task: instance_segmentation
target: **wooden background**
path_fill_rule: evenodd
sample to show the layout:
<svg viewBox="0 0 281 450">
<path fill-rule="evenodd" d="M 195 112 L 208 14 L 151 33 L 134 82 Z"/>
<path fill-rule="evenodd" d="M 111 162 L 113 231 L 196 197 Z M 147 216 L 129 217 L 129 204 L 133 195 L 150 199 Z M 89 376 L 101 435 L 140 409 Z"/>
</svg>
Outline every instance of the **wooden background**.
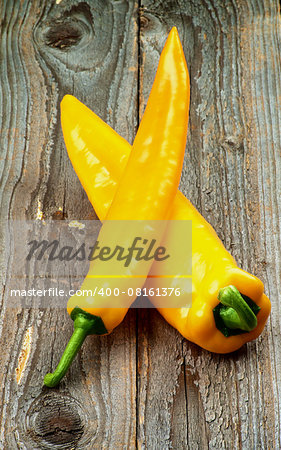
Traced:
<svg viewBox="0 0 281 450">
<path fill-rule="evenodd" d="M 89 106 L 128 140 L 132 141 L 149 93 L 162 47 L 171 27 L 176 24 L 182 40 L 191 78 L 191 101 L 188 143 L 180 188 L 213 226 L 241 267 L 254 273 L 262 279 L 272 303 L 272 313 L 265 330 L 258 340 L 227 356 L 213 355 L 186 341 L 153 310 L 131 310 L 121 325 L 108 337 L 89 337 L 61 385 L 51 390 L 43 387 L 43 375 L 54 368 L 72 331 L 72 323 L 64 310 L 45 310 L 12 308 L 4 304 L 0 314 L 1 334 L 1 449 L 22 449 L 134 449 L 208 449 L 281 449 L 281 354 L 280 325 L 281 259 L 280 255 L 281 175 L 280 105 L 281 101 L 281 27 L 279 3 L 275 0 L 83 0 L 30 0 L 0 0 L 1 28 L 1 218 L 35 218 L 39 208 L 46 218 L 96 218 L 69 161 L 63 142 L 59 114 L 59 103 L 64 94 L 71 93 Z M 9 234 L 2 232 L 0 241 L 3 257 L 1 265 L 1 289 L 5 298 L 5 287 L 9 274 Z M 28 363 L 21 374 L 23 360 Z"/>
</svg>

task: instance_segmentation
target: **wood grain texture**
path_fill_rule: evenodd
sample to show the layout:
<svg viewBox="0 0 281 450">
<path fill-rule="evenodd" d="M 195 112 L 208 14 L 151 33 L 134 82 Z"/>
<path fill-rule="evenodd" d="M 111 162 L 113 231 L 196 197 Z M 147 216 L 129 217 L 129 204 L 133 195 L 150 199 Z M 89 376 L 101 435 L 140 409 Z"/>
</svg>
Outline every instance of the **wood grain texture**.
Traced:
<svg viewBox="0 0 281 450">
<path fill-rule="evenodd" d="M 7 281 L 12 268 L 10 234 L 5 231 L 0 235 L 2 308 L 0 317 L 1 333 L 1 426 L 0 449 L 70 448 L 227 449 L 281 449 L 281 356 L 280 325 L 281 271 L 281 141 L 280 137 L 281 71 L 280 55 L 281 43 L 280 9 L 277 0 L 163 0 L 137 2 L 132 0 L 63 0 L 59 3 L 44 0 L 2 1 L 0 8 L 1 38 L 0 42 L 1 110 L 1 224 L 8 218 L 35 218 L 39 204 L 44 217 L 86 219 L 96 217 L 69 162 L 62 138 L 59 116 L 59 103 L 65 93 L 71 93 L 90 107 L 127 139 L 132 141 L 152 84 L 160 53 L 170 28 L 176 24 L 182 40 L 191 78 L 191 100 L 188 142 L 180 188 L 213 226 L 241 267 L 261 277 L 272 303 L 272 314 L 265 330 L 258 340 L 227 356 L 213 355 L 186 341 L 153 310 L 131 310 L 122 324 L 107 338 L 90 337 L 59 388 L 50 390 L 41 386 L 44 374 L 54 368 L 72 331 L 72 325 L 64 310 L 11 308 L 7 302 Z M 29 357 L 25 369 L 19 381 L 19 358 Z"/>
<path fill-rule="evenodd" d="M 134 134 L 137 121 L 137 15 L 134 3 L 102 1 L 88 2 L 64 1 L 57 5 L 53 2 L 16 2 L 6 1 L 1 9 L 2 19 L 2 55 L 1 59 L 2 93 L 2 175 L 2 217 L 35 218 L 39 200 L 45 218 L 95 218 L 94 213 L 71 166 L 63 143 L 59 113 L 59 103 L 65 93 L 71 93 L 96 111 L 105 120 L 131 141 Z M 2 311 L 1 347 L 6 349 L 1 356 L 2 399 L 1 444 L 5 448 L 75 448 L 109 448 L 133 447 L 136 439 L 136 369 L 135 312 L 130 313 L 120 328 L 104 339 L 96 337 L 90 338 L 73 365 L 66 379 L 59 388 L 51 391 L 42 387 L 44 373 L 55 367 L 72 331 L 71 321 L 63 309 L 44 310 L 12 309 L 7 306 Z M 31 350 L 26 368 L 19 386 L 16 382 L 15 372 L 27 329 L 32 329 Z"/>
</svg>

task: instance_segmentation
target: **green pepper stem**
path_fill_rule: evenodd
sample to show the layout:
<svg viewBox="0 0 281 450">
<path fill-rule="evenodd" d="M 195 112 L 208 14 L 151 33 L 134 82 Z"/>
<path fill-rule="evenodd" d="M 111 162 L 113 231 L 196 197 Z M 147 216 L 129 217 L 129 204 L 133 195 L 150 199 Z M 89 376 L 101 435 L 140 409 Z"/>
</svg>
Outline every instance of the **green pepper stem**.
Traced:
<svg viewBox="0 0 281 450">
<path fill-rule="evenodd" d="M 58 365 L 54 372 L 55 373 L 49 373 L 45 375 L 44 380 L 44 384 L 48 387 L 55 387 L 59 383 L 66 373 L 71 364 L 73 360 L 77 354 L 83 343 L 88 334 L 88 331 L 84 329 L 79 327 L 80 328 L 75 328 L 73 333 L 67 345 Z"/>
<path fill-rule="evenodd" d="M 72 362 L 82 345 L 86 337 L 90 334 L 95 334 L 100 335 L 107 334 L 108 332 L 101 318 L 102 317 L 95 316 L 85 311 L 78 307 L 75 307 L 72 311 L 70 315 L 74 322 L 74 331 L 68 343 L 57 367 L 53 373 L 46 374 L 44 378 L 44 384 L 49 387 L 55 387 L 60 381 L 66 373 Z"/>
<path fill-rule="evenodd" d="M 238 290 L 235 286 L 230 285 L 226 287 L 221 289 L 220 289 L 218 297 L 219 301 L 226 307 L 221 309 L 220 314 L 223 321 L 226 326 L 232 329 L 241 329 L 247 331 L 252 331 L 257 325 L 257 320 L 256 316 L 245 300 L 243 298 Z"/>
</svg>

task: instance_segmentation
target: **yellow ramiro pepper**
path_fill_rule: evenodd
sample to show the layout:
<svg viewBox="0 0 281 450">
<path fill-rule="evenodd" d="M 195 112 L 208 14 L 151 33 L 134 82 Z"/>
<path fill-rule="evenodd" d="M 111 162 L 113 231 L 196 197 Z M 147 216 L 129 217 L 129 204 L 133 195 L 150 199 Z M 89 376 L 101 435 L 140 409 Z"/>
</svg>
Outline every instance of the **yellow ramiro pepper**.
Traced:
<svg viewBox="0 0 281 450">
<path fill-rule="evenodd" d="M 171 308 L 171 297 L 167 297 L 167 308 L 158 308 L 163 317 L 181 333 L 184 337 L 210 351 L 221 353 L 231 352 L 259 336 L 263 329 L 271 309 L 270 302 L 264 293 L 263 283 L 257 278 L 239 268 L 233 258 L 227 251 L 213 229 L 186 198 L 178 191 L 170 215 L 170 220 L 192 220 L 192 308 Z M 81 167 L 79 177 L 100 219 L 103 220 L 114 196 L 131 151 L 131 146 L 83 104 L 71 96 L 65 96 L 61 105 L 63 131 L 68 152 L 77 173 Z M 145 287 L 168 287 L 170 282 L 167 278 L 147 278 Z M 91 166 L 80 151 L 78 144 L 80 137 L 83 141 L 87 152 L 97 158 L 98 164 Z M 73 136 L 70 130 L 79 127 L 79 136 Z M 102 188 L 99 183 L 101 173 L 105 188 L 101 195 Z M 228 298 L 234 299 L 234 305 L 228 304 Z M 157 296 L 150 299 L 157 306 Z M 245 301 L 253 307 L 246 309 Z M 247 318 L 248 324 L 243 323 L 243 316 Z M 177 286 L 177 280 L 173 280 L 173 286 Z M 224 287 L 227 291 L 222 290 L 219 298 L 219 292 Z M 170 240 L 178 238 L 171 235 Z"/>
<path fill-rule="evenodd" d="M 133 145 L 134 151 L 131 155 L 117 187 L 113 201 L 107 208 L 104 222 L 98 237 L 100 245 L 104 244 L 108 248 L 112 245 L 125 247 L 129 240 L 120 227 L 113 230 L 112 221 L 128 220 L 139 221 L 159 221 L 167 218 L 179 184 L 186 141 L 189 104 L 189 76 L 183 51 L 176 28 L 172 28 L 160 57 L 158 68 L 146 108 Z M 118 264 L 115 259 L 108 259 L 107 264 L 99 259 L 91 262 L 89 271 L 80 289 L 85 292 L 98 292 L 109 287 L 118 288 L 121 294 L 119 301 L 115 298 L 115 302 L 95 294 L 84 297 L 76 294 L 69 299 L 67 310 L 74 321 L 74 332 L 54 373 L 45 375 L 44 383 L 50 387 L 57 385 L 66 372 L 68 368 L 88 334 L 103 334 L 111 332 L 123 319 L 130 305 L 136 299 L 129 294 L 128 286 L 135 292 L 143 286 L 151 265 L 152 261 L 135 262 L 126 269 Z M 75 139 L 79 147 L 78 154 L 83 154 L 82 166 L 77 167 L 77 171 L 81 176 L 81 167 L 92 167 L 95 172 L 98 166 L 99 173 L 95 184 L 103 183 L 103 172 L 96 156 L 88 150 L 77 125 L 70 133 L 71 139 Z M 145 226 L 144 237 L 149 236 L 151 226 Z M 158 227 L 160 241 L 165 229 Z M 151 179 L 150 174 L 153 170 L 155 177 Z M 139 276 L 140 266 L 144 276 Z M 102 276 L 105 269 L 106 277 Z M 132 232 L 134 237 L 134 226 Z"/>
</svg>

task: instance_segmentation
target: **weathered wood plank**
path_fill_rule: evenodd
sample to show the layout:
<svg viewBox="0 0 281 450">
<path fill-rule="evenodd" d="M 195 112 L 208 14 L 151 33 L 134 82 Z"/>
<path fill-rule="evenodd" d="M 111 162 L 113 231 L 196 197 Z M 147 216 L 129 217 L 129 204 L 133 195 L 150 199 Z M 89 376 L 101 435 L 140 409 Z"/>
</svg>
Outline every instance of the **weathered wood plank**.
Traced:
<svg viewBox="0 0 281 450">
<path fill-rule="evenodd" d="M 64 145 L 60 126 L 59 103 L 64 94 L 71 93 L 88 105 L 131 142 L 137 122 L 137 16 L 134 2 L 97 1 L 93 2 L 64 1 L 58 4 L 47 1 L 5 1 L 1 5 L 2 23 L 1 47 L 2 121 L 2 217 L 35 218 L 38 204 L 46 218 L 89 218 L 95 215 L 71 166 Z M 79 448 L 132 448 L 135 444 L 136 349 L 135 336 L 135 312 L 130 312 L 123 325 L 110 336 L 103 339 L 90 337 L 61 386 L 51 391 L 43 387 L 43 374 L 55 367 L 71 333 L 72 325 L 64 309 L 35 310 L 3 308 L 1 346 L 5 350 L 1 355 L 2 406 L 1 415 L 1 442 L 5 448 L 74 448 L 79 444 Z M 29 358 L 21 379 L 16 382 L 16 369 L 25 338 L 26 347 L 31 339 Z M 8 261 L 7 257 L 3 262 L 4 270 Z"/>
<path fill-rule="evenodd" d="M 182 39 L 191 77 L 190 129 L 184 168 L 181 183 L 181 189 L 213 226 L 241 267 L 254 273 L 264 281 L 266 291 L 274 303 L 272 317 L 263 335 L 256 341 L 230 356 L 217 356 L 200 350 L 186 341 L 181 342 L 180 337 L 154 314 L 155 328 L 161 330 L 155 339 L 152 331 L 147 332 L 148 337 L 140 339 L 138 353 L 141 364 L 141 385 L 139 411 L 144 411 L 138 420 L 140 445 L 149 448 L 214 448 L 280 448 L 280 416 L 280 313 L 278 300 L 280 296 L 280 175 L 281 154 L 280 129 L 280 56 L 278 50 L 280 43 L 280 13 L 278 2 L 246 1 L 163 2 L 146 0 L 141 11 L 141 47 L 143 54 L 141 105 L 143 111 L 164 39 L 171 27 L 176 24 Z M 185 396 L 177 388 L 171 396 L 171 386 L 182 386 L 182 376 L 185 380 Z M 146 332 L 141 324 L 139 337 Z"/>
</svg>

